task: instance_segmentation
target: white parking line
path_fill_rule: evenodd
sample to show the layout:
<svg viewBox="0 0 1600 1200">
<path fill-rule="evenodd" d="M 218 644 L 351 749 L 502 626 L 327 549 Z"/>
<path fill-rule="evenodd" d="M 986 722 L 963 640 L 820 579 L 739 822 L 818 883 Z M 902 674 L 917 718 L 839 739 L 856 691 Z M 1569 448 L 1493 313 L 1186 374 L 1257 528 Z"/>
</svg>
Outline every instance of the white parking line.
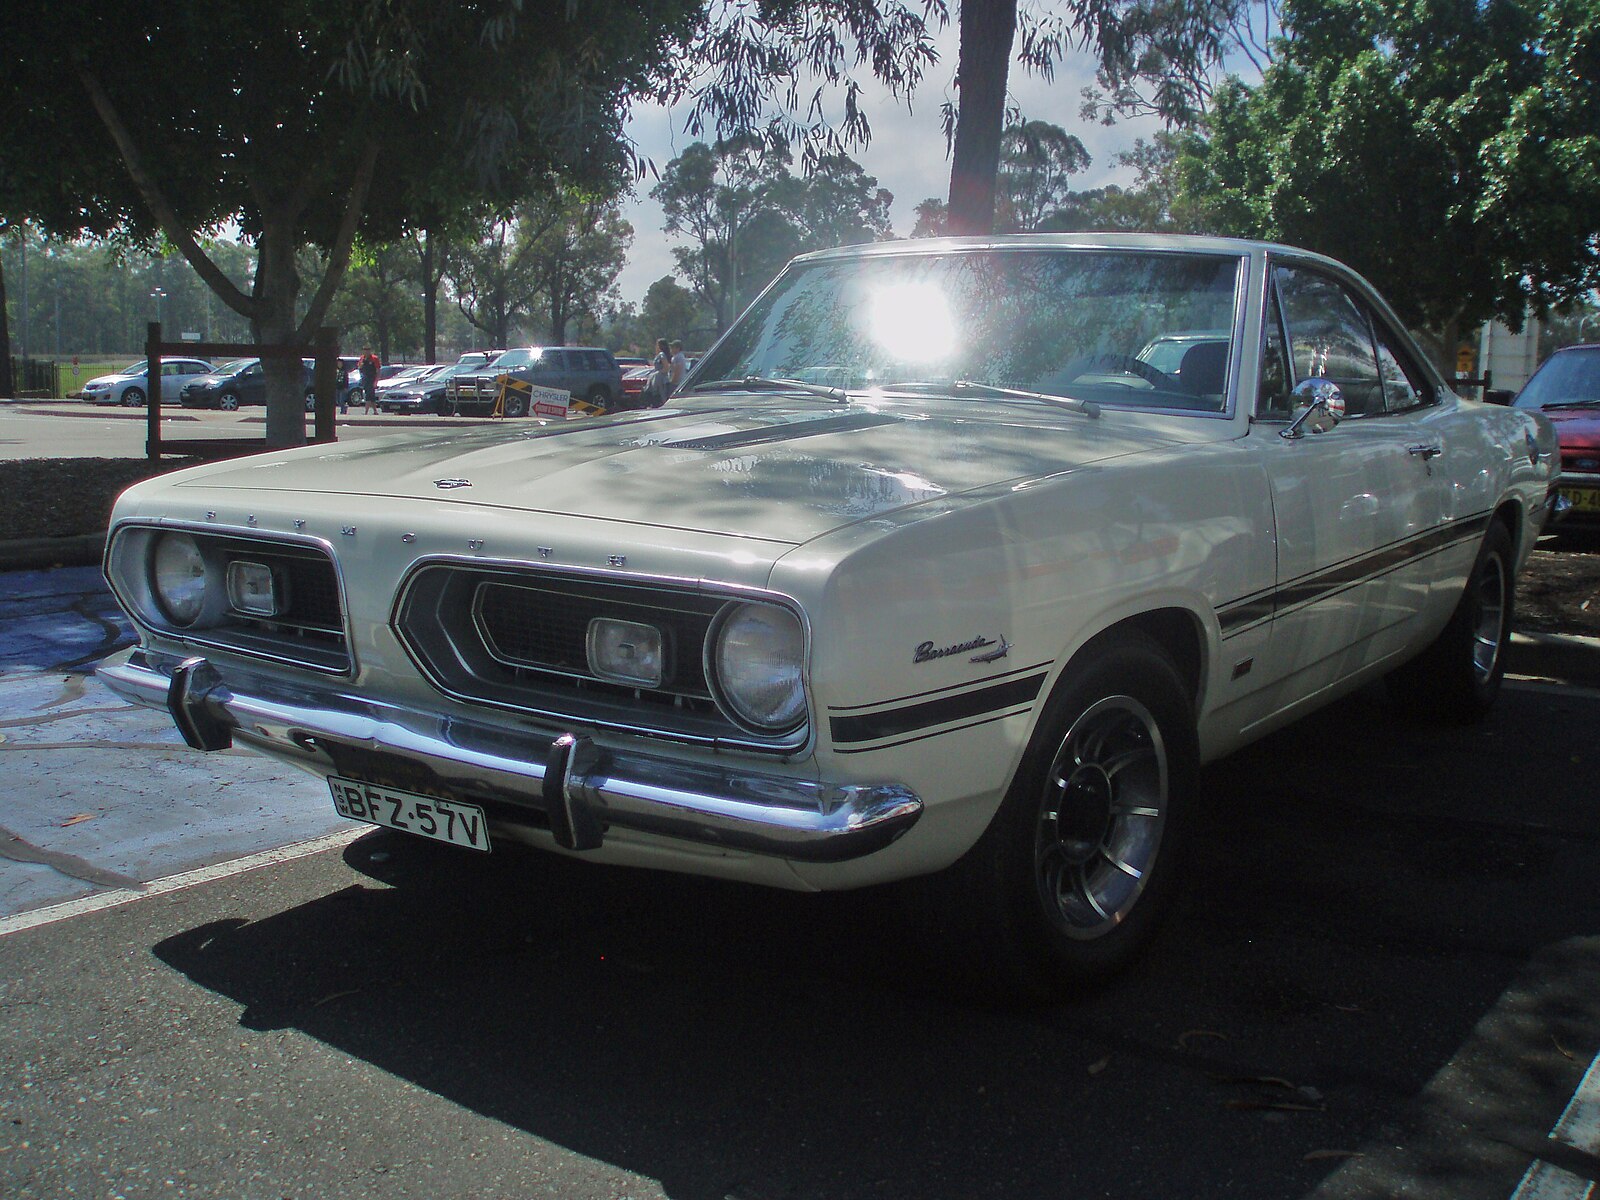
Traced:
<svg viewBox="0 0 1600 1200">
<path fill-rule="evenodd" d="M 136 889 L 117 889 L 0 919 L 0 937 L 145 899 L 182 890 L 264 867 L 282 864 L 345 845 L 371 830 L 363 825 L 337 831 L 313 840 L 250 855 L 159 879 Z"/>
<path fill-rule="evenodd" d="M 1600 1055 L 1596 1056 L 1551 1134 L 1568 1144 L 1592 1154 L 1600 1154 Z M 1531 1166 L 1512 1196 L 1512 1200 L 1588 1200 L 1596 1194 L 1594 1182 L 1542 1161 Z"/>
</svg>

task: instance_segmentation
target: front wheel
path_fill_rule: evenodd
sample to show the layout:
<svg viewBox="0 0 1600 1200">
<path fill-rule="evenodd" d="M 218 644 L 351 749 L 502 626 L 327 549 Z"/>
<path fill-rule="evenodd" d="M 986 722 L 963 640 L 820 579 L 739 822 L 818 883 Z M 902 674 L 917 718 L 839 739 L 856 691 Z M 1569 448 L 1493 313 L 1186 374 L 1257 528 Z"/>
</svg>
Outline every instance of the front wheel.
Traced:
<svg viewBox="0 0 1600 1200">
<path fill-rule="evenodd" d="M 508 394 L 504 399 L 503 410 L 505 416 L 511 418 L 520 418 L 527 414 L 527 400 L 522 394 Z"/>
<path fill-rule="evenodd" d="M 122 405 L 128 407 L 143 407 L 146 402 L 146 395 L 142 389 L 135 387 L 128 387 L 122 394 Z"/>
<path fill-rule="evenodd" d="M 316 407 L 316 396 L 314 390 L 307 390 L 304 399 L 304 407 L 306 412 L 314 412 Z"/>
<path fill-rule="evenodd" d="M 590 388 L 585 397 L 590 404 L 610 411 L 613 407 L 611 390 L 604 385 L 596 384 Z"/>
<path fill-rule="evenodd" d="M 240 406 L 240 399 L 237 393 L 229 391 L 222 393 L 218 398 L 217 407 L 224 411 L 236 411 Z"/>
<path fill-rule="evenodd" d="M 1494 520 L 1487 531 L 1463 593 L 1447 627 L 1422 654 L 1389 676 L 1391 691 L 1417 714 L 1465 724 L 1484 718 L 1498 696 L 1505 669 L 1505 649 L 1509 645 L 1514 605 L 1514 548 L 1510 534 L 1504 524 Z"/>
<path fill-rule="evenodd" d="M 984 983 L 1014 995 L 1039 998 L 1107 976 L 1131 962 L 1154 934 L 1173 897 L 1198 768 L 1198 746 L 1191 694 L 1168 654 L 1147 636 L 1126 632 L 1087 647 L 1050 699 L 1010 788 L 988 829 L 966 856 L 934 884 L 949 893 L 940 906 L 962 925 L 985 966 Z"/>
</svg>

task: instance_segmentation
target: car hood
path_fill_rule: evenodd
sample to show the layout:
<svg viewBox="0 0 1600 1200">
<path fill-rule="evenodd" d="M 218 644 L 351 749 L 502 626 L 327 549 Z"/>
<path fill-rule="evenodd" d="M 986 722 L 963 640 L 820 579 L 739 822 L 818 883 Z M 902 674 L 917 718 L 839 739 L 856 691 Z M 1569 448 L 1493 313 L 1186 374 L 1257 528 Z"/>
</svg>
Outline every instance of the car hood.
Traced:
<svg viewBox="0 0 1600 1200">
<path fill-rule="evenodd" d="M 1026 409 L 1016 423 L 851 406 L 748 404 L 726 408 L 698 400 L 692 408 L 659 410 L 620 420 L 575 420 L 543 426 L 482 426 L 291 451 L 190 471 L 178 486 L 367 497 L 577 515 L 597 519 L 800 543 L 844 525 L 945 497 L 1094 464 L 1181 440 L 1117 421 L 1053 412 L 1032 420 Z M 1218 423 L 1186 421 L 1195 438 L 1225 436 Z"/>
<path fill-rule="evenodd" d="M 1554 424 L 1560 445 L 1566 450 L 1600 450 L 1600 407 L 1565 409 L 1543 409 L 1543 414 Z"/>
<path fill-rule="evenodd" d="M 86 381 L 83 387 L 96 386 L 112 386 L 123 383 L 143 380 L 145 375 L 122 374 L 118 373 L 94 377 Z"/>
</svg>

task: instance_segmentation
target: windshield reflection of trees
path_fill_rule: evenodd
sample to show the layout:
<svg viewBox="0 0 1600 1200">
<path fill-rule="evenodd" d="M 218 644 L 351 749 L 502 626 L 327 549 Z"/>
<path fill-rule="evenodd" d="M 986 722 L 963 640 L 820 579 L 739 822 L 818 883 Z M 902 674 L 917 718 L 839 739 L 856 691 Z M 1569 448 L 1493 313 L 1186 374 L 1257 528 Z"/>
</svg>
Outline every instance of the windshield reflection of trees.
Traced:
<svg viewBox="0 0 1600 1200">
<path fill-rule="evenodd" d="M 912 383 L 947 383 L 960 380 L 1075 397 L 1094 390 L 1096 399 L 1133 404 L 1162 402 L 1161 391 L 1182 394 L 1175 378 L 1170 385 L 1108 366 L 1089 375 L 1080 369 L 1086 358 L 1112 363 L 1134 358 L 1157 337 L 1213 330 L 1225 342 L 1232 328 L 1238 260 L 1234 257 L 1150 252 L 993 251 L 895 256 L 816 263 L 791 271 L 738 323 L 700 376 L 705 380 L 751 376 L 790 378 L 854 389 Z M 926 319 L 917 354 L 896 354 L 873 335 L 873 300 L 890 288 L 898 295 L 937 294 L 947 307 L 948 321 Z M 940 328 L 954 328 L 955 345 L 939 342 Z M 908 326 L 917 330 L 916 313 L 905 313 Z M 1206 407 L 1221 408 L 1221 396 Z"/>
</svg>

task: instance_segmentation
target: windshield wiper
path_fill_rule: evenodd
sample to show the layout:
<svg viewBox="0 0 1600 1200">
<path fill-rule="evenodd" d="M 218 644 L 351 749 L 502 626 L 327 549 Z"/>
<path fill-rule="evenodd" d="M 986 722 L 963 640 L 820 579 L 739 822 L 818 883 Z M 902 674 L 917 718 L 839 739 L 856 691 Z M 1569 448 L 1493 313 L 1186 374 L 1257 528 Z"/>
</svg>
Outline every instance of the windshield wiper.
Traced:
<svg viewBox="0 0 1600 1200">
<path fill-rule="evenodd" d="M 910 389 L 929 391 L 946 391 L 956 394 L 967 392 L 990 397 L 1022 399 L 1042 402 L 1090 417 L 1098 417 L 1101 411 L 1100 404 L 1071 397 L 1010 388 L 964 379 L 958 379 L 947 383 L 927 381 L 887 383 L 879 385 L 885 390 Z"/>
<path fill-rule="evenodd" d="M 748 375 L 742 377 L 699 382 L 689 390 L 696 392 L 717 388 L 740 387 L 748 389 L 797 390 L 825 398 L 840 404 L 848 403 L 848 393 L 842 388 L 819 385 L 796 379 Z"/>
</svg>

